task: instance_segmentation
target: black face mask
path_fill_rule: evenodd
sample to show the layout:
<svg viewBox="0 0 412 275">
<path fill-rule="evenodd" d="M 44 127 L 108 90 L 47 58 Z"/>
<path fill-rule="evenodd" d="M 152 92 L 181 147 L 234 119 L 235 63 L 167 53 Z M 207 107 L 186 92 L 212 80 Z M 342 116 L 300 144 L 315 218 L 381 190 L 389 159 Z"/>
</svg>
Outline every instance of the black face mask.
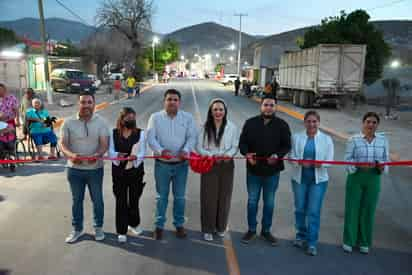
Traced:
<svg viewBox="0 0 412 275">
<path fill-rule="evenodd" d="M 128 121 L 124 121 L 124 126 L 128 129 L 135 129 L 136 127 L 136 121 L 134 120 L 126 120 Z"/>
</svg>

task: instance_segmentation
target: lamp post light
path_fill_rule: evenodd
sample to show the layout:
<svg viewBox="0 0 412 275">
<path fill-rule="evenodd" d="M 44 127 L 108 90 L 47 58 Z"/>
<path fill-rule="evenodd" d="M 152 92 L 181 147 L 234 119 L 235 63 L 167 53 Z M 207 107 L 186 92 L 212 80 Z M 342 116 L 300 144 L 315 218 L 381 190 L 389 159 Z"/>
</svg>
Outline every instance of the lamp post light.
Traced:
<svg viewBox="0 0 412 275">
<path fill-rule="evenodd" d="M 400 67 L 400 61 L 398 60 L 393 60 L 390 65 L 390 66 L 392 69 L 396 69 L 396 68 Z"/>
<path fill-rule="evenodd" d="M 155 67 L 155 48 L 156 44 L 160 43 L 159 42 L 159 38 L 155 36 L 156 37 L 153 37 L 152 45 L 153 53 L 153 76 L 154 80 L 157 80 L 156 76 Z"/>
</svg>

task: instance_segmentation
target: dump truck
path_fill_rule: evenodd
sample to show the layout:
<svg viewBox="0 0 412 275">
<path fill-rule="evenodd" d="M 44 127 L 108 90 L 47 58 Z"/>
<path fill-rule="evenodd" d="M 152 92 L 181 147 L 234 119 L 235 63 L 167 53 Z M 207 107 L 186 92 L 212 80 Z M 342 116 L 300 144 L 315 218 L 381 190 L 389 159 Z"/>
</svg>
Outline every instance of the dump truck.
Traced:
<svg viewBox="0 0 412 275">
<path fill-rule="evenodd" d="M 344 105 L 347 99 L 360 94 L 363 85 L 366 51 L 366 45 L 348 44 L 319 44 L 318 46 L 297 51 L 293 51 L 285 52 L 281 57 L 279 67 L 279 82 L 280 88 L 279 95 L 291 100 L 294 105 L 302 107 L 308 107 L 319 106 L 324 103 L 329 104 L 333 104 L 338 107 Z"/>
</svg>

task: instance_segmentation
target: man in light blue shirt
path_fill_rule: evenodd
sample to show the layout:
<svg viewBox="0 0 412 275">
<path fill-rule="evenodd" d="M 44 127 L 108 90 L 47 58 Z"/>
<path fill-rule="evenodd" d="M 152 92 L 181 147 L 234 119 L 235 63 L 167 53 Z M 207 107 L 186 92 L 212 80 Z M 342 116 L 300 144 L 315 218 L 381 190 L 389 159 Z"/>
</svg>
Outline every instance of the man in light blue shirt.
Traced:
<svg viewBox="0 0 412 275">
<path fill-rule="evenodd" d="M 174 201 L 173 209 L 174 225 L 176 228 L 176 236 L 179 238 L 186 238 L 186 233 L 183 226 L 185 219 L 184 215 L 185 207 L 185 194 L 188 171 L 188 155 L 195 147 L 197 140 L 197 130 L 193 116 L 186 112 L 179 110 L 181 98 L 180 92 L 174 89 L 168 89 L 164 95 L 164 110 L 152 114 L 149 120 L 147 130 L 147 138 L 149 146 L 153 151 L 155 156 L 159 157 L 155 162 L 155 167 L 154 172 L 155 176 L 157 196 L 155 220 L 155 227 L 154 236 L 156 240 L 161 240 L 163 235 L 163 230 L 166 219 L 166 213 L 170 186 L 170 182 L 172 182 Z"/>
</svg>

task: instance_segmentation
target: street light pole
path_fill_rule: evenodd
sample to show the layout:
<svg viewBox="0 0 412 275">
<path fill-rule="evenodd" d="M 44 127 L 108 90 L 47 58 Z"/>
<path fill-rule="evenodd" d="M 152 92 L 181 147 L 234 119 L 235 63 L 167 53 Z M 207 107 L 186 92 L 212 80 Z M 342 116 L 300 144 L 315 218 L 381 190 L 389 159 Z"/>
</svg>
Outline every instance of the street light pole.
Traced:
<svg viewBox="0 0 412 275">
<path fill-rule="evenodd" d="M 154 37 L 152 42 L 153 56 L 153 79 L 156 80 L 157 80 L 156 76 L 155 65 L 155 47 L 156 43 L 160 42 L 159 41 L 157 37 Z"/>
<path fill-rule="evenodd" d="M 239 39 L 238 52 L 237 69 L 237 73 L 239 77 L 240 75 L 240 70 L 241 56 L 242 38 L 242 17 L 247 16 L 249 15 L 245 14 L 239 13 L 240 14 L 235 14 L 235 16 L 238 16 L 240 21 L 239 30 Z"/>
<path fill-rule="evenodd" d="M 50 85 L 49 66 L 48 68 L 49 63 L 48 60 L 47 45 L 46 34 L 44 18 L 43 6 L 43 2 L 42 0 L 38 0 L 38 4 L 40 21 L 40 30 L 42 41 L 42 48 L 44 60 L 44 66 L 45 80 L 47 95 L 47 100 L 49 104 L 53 104 L 52 91 Z"/>
</svg>

